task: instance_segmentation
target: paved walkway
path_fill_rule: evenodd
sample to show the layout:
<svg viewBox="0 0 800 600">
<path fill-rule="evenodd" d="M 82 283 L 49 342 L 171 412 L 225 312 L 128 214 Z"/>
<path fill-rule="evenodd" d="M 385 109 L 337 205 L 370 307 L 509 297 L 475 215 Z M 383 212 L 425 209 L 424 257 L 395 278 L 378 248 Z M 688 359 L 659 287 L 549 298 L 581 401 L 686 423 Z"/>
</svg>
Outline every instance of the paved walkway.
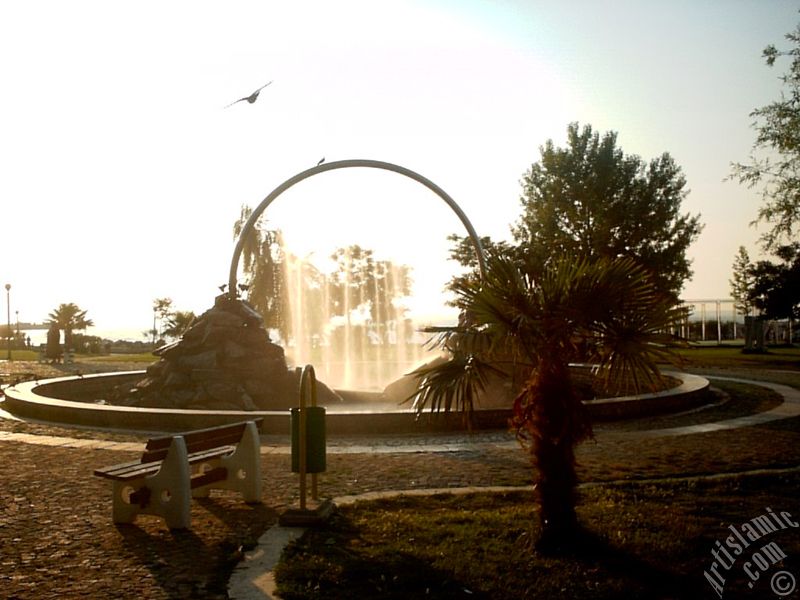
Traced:
<svg viewBox="0 0 800 600">
<path fill-rule="evenodd" d="M 15 423 L 0 418 L 0 463 L 4 465 L 4 484 L 0 490 L 0 585 L 8 598 L 121 597 L 174 598 L 227 598 L 230 570 L 247 556 L 276 554 L 280 546 L 270 542 L 275 533 L 268 534 L 278 514 L 297 501 L 296 477 L 290 473 L 287 439 L 266 437 L 263 449 L 265 504 L 253 507 L 242 504 L 237 497 L 224 491 L 192 504 L 192 530 L 170 533 L 157 518 L 140 518 L 135 525 L 114 527 L 110 518 L 110 489 L 106 482 L 90 475 L 93 468 L 130 459 L 141 452 L 142 442 L 126 436 L 103 435 L 109 439 L 76 439 L 60 428 Z M 794 387 L 757 383 L 783 395 L 783 402 L 750 416 L 723 418 L 711 425 L 702 423 L 702 411 L 684 425 L 636 431 L 608 424 L 598 428 L 596 441 L 578 447 L 579 475 L 582 481 L 600 483 L 608 481 L 742 472 L 758 468 L 791 468 L 800 465 L 800 418 L 800 393 Z M 329 441 L 328 471 L 320 478 L 321 494 L 344 501 L 388 493 L 428 493 L 432 490 L 460 490 L 530 486 L 532 472 L 527 458 L 509 433 L 493 432 L 474 435 L 420 435 L 338 438 Z M 257 580 L 269 571 L 263 563 L 252 577 L 238 574 L 232 579 Z M 648 440 L 659 435 L 657 445 Z"/>
</svg>

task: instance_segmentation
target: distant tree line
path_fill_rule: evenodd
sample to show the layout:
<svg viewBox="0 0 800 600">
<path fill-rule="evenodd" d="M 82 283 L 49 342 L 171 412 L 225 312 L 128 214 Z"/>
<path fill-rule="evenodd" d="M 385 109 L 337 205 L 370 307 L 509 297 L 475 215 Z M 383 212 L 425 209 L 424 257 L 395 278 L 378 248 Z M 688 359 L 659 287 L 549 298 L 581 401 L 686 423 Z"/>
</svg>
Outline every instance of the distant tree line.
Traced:
<svg viewBox="0 0 800 600">
<path fill-rule="evenodd" d="M 297 256 L 287 249 L 281 230 L 266 229 L 260 219 L 243 242 L 242 259 L 245 279 L 241 287 L 249 303 L 263 315 L 267 328 L 276 332 L 282 341 L 287 342 L 301 335 L 317 341 L 327 336 L 332 343 L 343 330 L 337 324 L 345 324 L 358 330 L 357 343 L 362 344 L 369 338 L 374 343 L 388 343 L 387 332 L 391 327 L 403 337 L 407 338 L 411 327 L 400 299 L 410 294 L 412 282 L 409 266 L 375 258 L 373 251 L 355 244 L 335 249 L 329 258 L 334 266 L 331 272 L 324 272 L 309 260 Z M 253 212 L 245 205 L 233 229 L 234 238 L 240 237 L 245 223 Z M 362 316 L 359 323 L 353 323 L 355 313 Z M 288 295 L 291 287 L 295 290 L 293 296 Z"/>
</svg>

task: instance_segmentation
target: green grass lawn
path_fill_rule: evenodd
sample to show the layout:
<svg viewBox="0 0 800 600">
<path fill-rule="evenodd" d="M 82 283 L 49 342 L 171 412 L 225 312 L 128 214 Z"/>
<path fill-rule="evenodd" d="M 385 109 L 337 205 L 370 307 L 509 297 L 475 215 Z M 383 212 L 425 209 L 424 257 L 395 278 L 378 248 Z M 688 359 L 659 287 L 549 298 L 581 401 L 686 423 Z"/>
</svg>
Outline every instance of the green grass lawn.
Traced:
<svg viewBox="0 0 800 600">
<path fill-rule="evenodd" d="M 75 362 L 111 363 L 116 362 L 134 362 L 151 363 L 158 359 L 150 352 L 143 352 L 141 353 L 100 355 L 98 354 L 75 354 Z M 10 352 L 12 361 L 37 361 L 39 358 L 39 350 L 24 350 L 14 349 Z M 6 359 L 7 353 L 4 349 L 0 349 L 0 359 Z"/>
<path fill-rule="evenodd" d="M 11 352 L 11 357 L 12 361 L 33 361 L 38 359 L 39 353 L 38 351 L 30 350 L 21 350 L 13 349 Z M 0 349 L 0 359 L 7 359 L 7 351 L 4 349 Z"/>
<path fill-rule="evenodd" d="M 108 363 L 119 362 L 131 362 L 152 363 L 159 359 L 150 352 L 142 352 L 144 353 L 121 354 L 99 355 L 76 355 L 76 362 Z"/>
<path fill-rule="evenodd" d="M 697 346 L 679 350 L 678 353 L 685 362 L 684 367 L 733 367 L 783 369 L 800 369 L 800 347 L 770 347 L 766 353 L 760 354 L 744 354 L 741 347 L 729 346 Z"/>
<path fill-rule="evenodd" d="M 728 525 L 738 526 L 764 513 L 767 506 L 800 518 L 800 501 L 797 494 L 800 474 L 777 476 L 741 476 L 719 481 L 687 481 L 583 487 L 578 513 L 586 532 L 582 549 L 562 557 L 544 556 L 531 549 L 538 532 L 536 508 L 530 493 L 410 498 L 361 503 L 340 509 L 325 526 L 309 531 L 302 539 L 288 547 L 275 575 L 283 599 L 420 598 L 488 598 L 500 600 L 568 598 L 717 598 L 703 573 L 711 569 L 716 540 L 722 543 L 729 534 Z M 724 598 L 771 598 L 769 577 L 782 568 L 800 575 L 800 528 L 775 531 L 743 553 L 725 575 Z M 742 568 L 753 552 L 774 540 L 786 555 L 782 563 L 767 570 L 754 583 Z"/>
</svg>

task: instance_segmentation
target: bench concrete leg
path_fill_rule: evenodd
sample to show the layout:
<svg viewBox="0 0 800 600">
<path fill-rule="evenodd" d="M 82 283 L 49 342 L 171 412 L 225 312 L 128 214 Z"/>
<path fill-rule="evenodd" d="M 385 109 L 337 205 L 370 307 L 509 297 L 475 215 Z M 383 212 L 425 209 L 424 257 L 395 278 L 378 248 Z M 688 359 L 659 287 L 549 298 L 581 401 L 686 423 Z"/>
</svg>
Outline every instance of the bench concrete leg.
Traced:
<svg viewBox="0 0 800 600">
<path fill-rule="evenodd" d="M 190 480 L 190 469 L 188 463 L 188 455 L 185 442 L 182 436 L 175 436 L 172 440 L 166 456 L 158 473 L 139 479 L 123 482 L 114 481 L 112 510 L 114 523 L 132 523 L 138 514 L 149 514 L 162 517 L 170 529 L 188 528 L 190 524 L 190 503 L 191 499 Z M 133 491 L 140 494 L 141 502 L 130 502 L 130 495 Z M 147 489 L 148 497 L 143 497 L 141 489 Z"/>
<path fill-rule="evenodd" d="M 172 440 L 170 447 L 159 471 L 155 474 L 146 478 L 147 485 L 152 491 L 151 505 L 154 514 L 159 514 L 164 518 L 168 527 L 172 529 L 188 528 L 190 524 L 190 504 L 191 500 L 190 477 L 190 470 L 188 462 L 188 453 L 183 436 L 175 436 Z"/>
<path fill-rule="evenodd" d="M 211 488 L 228 489 L 241 493 L 244 501 L 248 503 L 261 503 L 262 487 L 260 441 L 256 424 L 248 421 L 241 439 L 235 450 L 231 455 L 212 460 L 195 466 L 198 470 L 206 468 L 223 467 L 227 469 L 227 476 L 225 480 L 196 488 L 193 492 L 193 497 L 207 497 Z"/>
<path fill-rule="evenodd" d="M 131 504 L 129 500 L 130 494 L 143 485 L 143 480 L 136 480 L 129 482 L 113 481 L 112 517 L 113 522 L 119 524 L 132 523 L 135 519 L 136 515 L 140 512 L 140 508 L 138 504 Z"/>
<path fill-rule="evenodd" d="M 244 502 L 251 503 L 261 503 L 262 488 L 260 441 L 256 424 L 252 421 L 247 423 L 241 440 L 233 454 L 222 459 L 222 466 L 228 468 L 230 488 L 238 491 L 242 494 Z"/>
<path fill-rule="evenodd" d="M 242 441 L 245 445 L 243 458 L 244 468 L 247 475 L 242 488 L 243 500 L 248 503 L 260 503 L 262 499 L 262 477 L 260 443 L 260 439 L 257 427 L 254 422 L 249 422 Z"/>
</svg>

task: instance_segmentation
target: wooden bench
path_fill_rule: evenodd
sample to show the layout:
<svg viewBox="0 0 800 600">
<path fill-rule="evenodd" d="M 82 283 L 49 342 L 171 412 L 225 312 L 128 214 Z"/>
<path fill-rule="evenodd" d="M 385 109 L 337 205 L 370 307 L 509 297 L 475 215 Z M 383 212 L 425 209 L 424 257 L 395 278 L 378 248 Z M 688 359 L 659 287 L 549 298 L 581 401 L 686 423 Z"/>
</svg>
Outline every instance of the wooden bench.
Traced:
<svg viewBox="0 0 800 600">
<path fill-rule="evenodd" d="M 113 484 L 112 514 L 114 523 L 132 523 L 138 514 L 150 514 L 163 517 L 170 529 L 188 528 L 190 523 L 190 502 L 192 497 L 207 497 L 213 488 L 239 491 L 246 503 L 259 503 L 261 499 L 261 478 L 259 430 L 263 419 L 256 420 L 150 439 L 140 460 L 115 465 L 95 470 L 94 475 L 111 480 Z"/>
</svg>

